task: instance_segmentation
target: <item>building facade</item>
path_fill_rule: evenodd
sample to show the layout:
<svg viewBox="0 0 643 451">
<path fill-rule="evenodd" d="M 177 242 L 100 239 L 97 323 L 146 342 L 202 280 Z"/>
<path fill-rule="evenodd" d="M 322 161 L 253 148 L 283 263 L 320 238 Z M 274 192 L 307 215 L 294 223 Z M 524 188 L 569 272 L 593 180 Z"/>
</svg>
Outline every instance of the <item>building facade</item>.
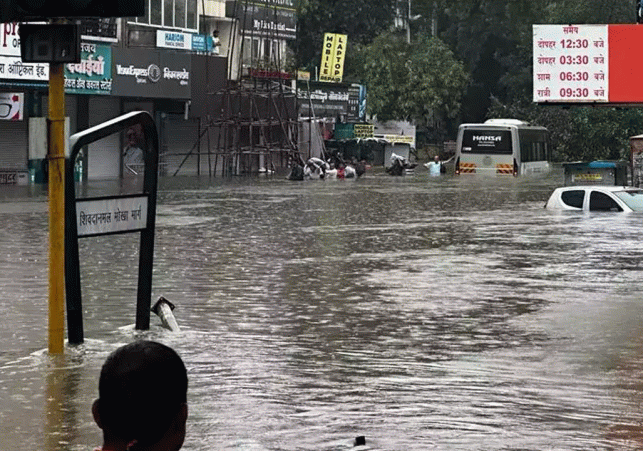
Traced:
<svg viewBox="0 0 643 451">
<path fill-rule="evenodd" d="M 295 38 L 295 12 L 292 0 L 225 1 L 215 0 L 146 0 L 146 11 L 142 17 L 82 20 L 81 63 L 65 65 L 65 79 L 67 128 L 69 135 L 134 110 L 147 110 L 155 119 L 160 135 L 160 167 L 163 174 L 202 174 L 210 164 L 201 149 L 202 133 L 213 112 L 209 106 L 211 97 L 255 69 L 271 69 L 270 62 L 278 62 L 287 55 L 286 41 Z M 23 63 L 20 57 L 19 23 L 1 24 L 3 31 L 0 46 L 0 185 L 46 182 L 48 88 L 49 66 L 43 63 Z M 77 161 L 77 178 L 93 180 L 114 178 L 122 175 L 125 136 L 114 135 L 89 145 Z"/>
</svg>

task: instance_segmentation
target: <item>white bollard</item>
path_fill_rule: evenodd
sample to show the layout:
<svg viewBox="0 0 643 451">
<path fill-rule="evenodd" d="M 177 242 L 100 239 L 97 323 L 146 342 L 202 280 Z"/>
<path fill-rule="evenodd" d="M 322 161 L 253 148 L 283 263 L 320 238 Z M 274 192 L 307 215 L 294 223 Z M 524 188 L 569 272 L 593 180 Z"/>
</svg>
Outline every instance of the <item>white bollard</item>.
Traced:
<svg viewBox="0 0 643 451">
<path fill-rule="evenodd" d="M 160 297 L 156 304 L 152 308 L 152 312 L 156 314 L 161 320 L 164 326 L 165 327 L 174 332 L 180 332 L 180 329 L 172 312 L 175 307 L 173 304 L 163 297 Z"/>
</svg>

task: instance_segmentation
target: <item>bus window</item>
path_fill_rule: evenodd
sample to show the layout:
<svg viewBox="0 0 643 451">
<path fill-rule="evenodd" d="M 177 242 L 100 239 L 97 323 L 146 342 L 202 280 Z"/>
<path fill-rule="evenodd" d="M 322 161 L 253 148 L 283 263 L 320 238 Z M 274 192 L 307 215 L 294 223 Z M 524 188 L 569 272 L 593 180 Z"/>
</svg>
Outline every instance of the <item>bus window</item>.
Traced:
<svg viewBox="0 0 643 451">
<path fill-rule="evenodd" d="M 545 161 L 549 160 L 549 157 L 547 148 L 546 135 L 543 131 L 524 130 L 520 130 L 519 135 L 521 151 L 521 159 L 522 163 L 537 161 Z"/>
</svg>

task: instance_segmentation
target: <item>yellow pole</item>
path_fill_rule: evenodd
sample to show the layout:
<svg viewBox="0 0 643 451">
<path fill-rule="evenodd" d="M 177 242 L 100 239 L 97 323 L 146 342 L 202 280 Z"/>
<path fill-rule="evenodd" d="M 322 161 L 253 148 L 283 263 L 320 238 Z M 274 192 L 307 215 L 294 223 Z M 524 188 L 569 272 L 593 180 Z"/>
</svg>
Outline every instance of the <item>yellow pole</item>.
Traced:
<svg viewBox="0 0 643 451">
<path fill-rule="evenodd" d="M 65 113 L 64 80 L 64 64 L 58 63 L 50 63 L 48 108 L 49 114 L 48 143 L 48 156 L 49 220 L 49 352 L 53 354 L 62 354 L 64 350 L 64 267 L 65 263 L 64 250 L 65 204 L 64 200 L 65 176 L 65 156 L 64 135 Z"/>
</svg>

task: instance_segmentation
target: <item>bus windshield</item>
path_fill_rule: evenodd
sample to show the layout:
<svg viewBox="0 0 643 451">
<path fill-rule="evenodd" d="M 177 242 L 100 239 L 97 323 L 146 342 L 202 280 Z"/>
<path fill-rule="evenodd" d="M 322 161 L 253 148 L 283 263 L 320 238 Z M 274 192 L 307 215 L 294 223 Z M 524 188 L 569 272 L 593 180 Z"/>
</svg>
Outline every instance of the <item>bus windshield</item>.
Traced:
<svg viewBox="0 0 643 451">
<path fill-rule="evenodd" d="M 462 144 L 461 153 L 503 154 L 512 154 L 512 149 L 511 132 L 507 130 L 485 130 L 465 129 L 462 138 Z"/>
</svg>

